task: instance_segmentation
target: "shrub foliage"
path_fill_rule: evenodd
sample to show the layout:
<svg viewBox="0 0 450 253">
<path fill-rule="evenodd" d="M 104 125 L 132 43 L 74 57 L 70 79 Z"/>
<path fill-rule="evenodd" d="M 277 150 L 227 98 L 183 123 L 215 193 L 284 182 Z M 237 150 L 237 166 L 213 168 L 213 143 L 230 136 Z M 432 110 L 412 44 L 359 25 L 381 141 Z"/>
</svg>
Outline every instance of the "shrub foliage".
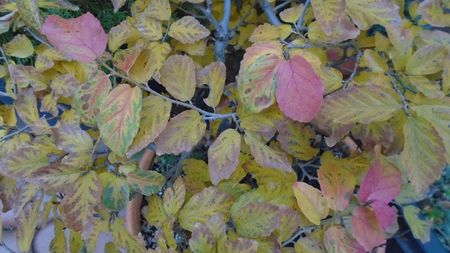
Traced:
<svg viewBox="0 0 450 253">
<path fill-rule="evenodd" d="M 99 233 L 111 233 L 113 241 L 105 246 L 107 251 L 143 252 L 150 246 L 149 252 L 367 252 L 384 244 L 398 230 L 397 215 L 403 213 L 415 237 L 425 241 L 429 240 L 430 221 L 419 219 L 419 210 L 411 204 L 425 197 L 430 185 L 438 179 L 450 158 L 450 57 L 450 35 L 441 30 L 450 25 L 447 2 L 441 0 L 409 1 L 377 0 L 248 1 L 174 0 L 112 0 L 114 10 L 129 8 L 130 16 L 106 32 L 95 16 L 87 12 L 73 19 L 43 14 L 44 9 L 78 11 L 77 6 L 64 0 L 15 0 L 1 4 L 0 34 L 13 30 L 17 36 L 1 46 L 0 77 L 6 81 L 1 96 L 14 101 L 0 105 L 0 145 L 1 201 L 4 211 L 14 209 L 17 225 L 18 247 L 28 253 L 36 229 L 52 216 L 55 222 L 55 237 L 50 246 L 50 252 L 95 252 Z M 155 245 L 145 245 L 144 241 L 128 232 L 120 212 L 136 194 L 145 194 L 148 205 L 141 209 L 145 222 L 156 228 Z M 137 166 L 142 153 L 152 148 L 162 162 L 168 154 L 176 155 L 179 161 L 167 170 L 146 170 Z"/>
</svg>

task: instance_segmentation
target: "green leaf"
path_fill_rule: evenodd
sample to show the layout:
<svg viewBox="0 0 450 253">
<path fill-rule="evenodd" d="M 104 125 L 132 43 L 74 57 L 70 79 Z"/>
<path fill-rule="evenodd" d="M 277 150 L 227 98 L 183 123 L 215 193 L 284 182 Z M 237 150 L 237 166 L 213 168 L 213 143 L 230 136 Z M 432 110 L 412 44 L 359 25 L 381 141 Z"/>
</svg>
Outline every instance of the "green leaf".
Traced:
<svg viewBox="0 0 450 253">
<path fill-rule="evenodd" d="M 129 199 L 129 187 L 125 179 L 108 172 L 104 172 L 99 175 L 99 179 L 103 190 L 102 197 L 102 202 L 106 208 L 113 210 L 118 211 L 122 210 L 125 206 Z"/>
<path fill-rule="evenodd" d="M 113 239 L 114 244 L 122 248 L 127 250 L 127 252 L 132 253 L 140 253 L 145 252 L 145 249 L 143 241 L 141 241 L 136 237 L 132 236 L 127 230 L 124 222 L 122 218 L 116 218 L 112 224 L 111 225 L 111 231 Z"/>
<path fill-rule="evenodd" d="M 135 87 L 133 88 L 127 84 L 120 84 L 110 92 L 100 107 L 101 108 L 98 117 L 98 123 L 101 137 L 106 145 L 114 152 L 121 156 L 125 155 L 139 129 L 141 107 L 142 105 L 142 93 L 139 87 Z"/>
<path fill-rule="evenodd" d="M 65 227 L 64 223 L 60 220 L 55 218 L 54 223 L 54 230 L 55 236 L 53 240 L 51 241 L 50 246 L 50 252 L 55 253 L 63 253 L 67 251 L 67 245 L 66 236 L 64 231 Z"/>
<path fill-rule="evenodd" d="M 127 181 L 129 185 L 132 189 L 134 188 L 140 191 L 144 195 L 149 196 L 153 194 L 158 193 L 161 189 L 165 182 L 164 176 L 159 173 L 155 171 L 144 170 L 139 168 L 137 171 L 129 173 L 127 176 Z"/>
</svg>

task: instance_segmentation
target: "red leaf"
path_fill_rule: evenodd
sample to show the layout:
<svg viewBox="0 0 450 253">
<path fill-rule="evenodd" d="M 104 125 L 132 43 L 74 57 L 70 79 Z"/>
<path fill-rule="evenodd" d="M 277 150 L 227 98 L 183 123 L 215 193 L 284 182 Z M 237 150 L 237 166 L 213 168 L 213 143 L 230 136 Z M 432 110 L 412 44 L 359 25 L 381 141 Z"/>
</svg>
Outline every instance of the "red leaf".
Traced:
<svg viewBox="0 0 450 253">
<path fill-rule="evenodd" d="M 371 251 L 375 247 L 382 244 L 386 241 L 384 233 L 381 227 L 373 210 L 366 207 L 357 207 L 353 213 L 352 220 L 352 232 L 353 236 L 363 247 L 365 251 Z"/>
<path fill-rule="evenodd" d="M 277 87 L 276 90 L 276 97 L 280 108 L 286 116 L 300 122 L 310 122 L 320 111 L 323 101 L 324 87 L 320 78 L 314 71 L 312 67 L 303 57 L 297 55 L 286 61 L 281 62 L 277 65 L 276 72 Z"/>
<path fill-rule="evenodd" d="M 73 59 L 84 63 L 88 63 L 93 61 L 105 51 L 107 42 L 107 37 L 99 21 L 89 12 L 79 17 L 71 19 L 65 19 L 55 15 L 49 15 L 46 19 L 42 29 L 43 34 L 45 34 L 50 43 L 69 57 Z"/>
<path fill-rule="evenodd" d="M 397 210 L 392 207 L 391 207 L 385 203 L 378 201 L 376 201 L 370 205 L 372 207 L 374 211 L 378 221 L 384 231 L 389 231 L 390 233 L 392 229 L 395 228 L 394 223 L 397 219 Z"/>
<path fill-rule="evenodd" d="M 393 199 L 400 194 L 402 181 L 401 178 L 401 173 L 392 165 L 386 162 L 382 163 L 382 161 L 377 157 L 372 163 L 370 168 L 363 180 L 358 194 L 359 199 L 363 202 L 367 202 L 380 201 L 387 204 Z"/>
</svg>

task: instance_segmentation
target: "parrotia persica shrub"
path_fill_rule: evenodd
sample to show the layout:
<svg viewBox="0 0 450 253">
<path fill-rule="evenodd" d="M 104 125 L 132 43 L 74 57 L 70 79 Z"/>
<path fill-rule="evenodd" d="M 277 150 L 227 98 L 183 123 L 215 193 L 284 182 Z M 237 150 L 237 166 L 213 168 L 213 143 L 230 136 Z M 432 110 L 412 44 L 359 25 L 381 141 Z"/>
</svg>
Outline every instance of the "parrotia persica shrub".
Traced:
<svg viewBox="0 0 450 253">
<path fill-rule="evenodd" d="M 406 219 L 415 237 L 425 242 L 429 239 L 430 222 L 418 218 L 420 209 L 410 204 L 424 198 L 430 185 L 437 180 L 450 158 L 450 35 L 442 30 L 450 25 L 449 2 L 442 0 L 409 1 L 377 0 L 286 1 L 136 0 L 124 6 L 126 0 L 113 0 L 114 9 L 129 8 L 131 15 L 106 33 L 97 18 L 88 12 L 71 20 L 44 13 L 47 8 L 78 10 L 77 6 L 63 0 L 15 0 L 1 5 L 0 32 L 15 31 L 17 35 L 2 46 L 0 76 L 7 82 L 1 96 L 10 97 L 14 103 L 0 105 L 1 121 L 0 168 L 3 211 L 15 209 L 18 244 L 21 251 L 28 252 L 36 229 L 52 216 L 55 223 L 55 237 L 50 246 L 50 252 L 95 252 L 99 233 L 112 233 L 113 242 L 106 245 L 108 253 L 121 249 L 131 252 L 335 252 L 368 252 L 383 245 L 398 230 L 397 217 L 400 212 Z M 135 195 L 144 194 L 147 201 L 141 211 L 146 223 L 157 228 L 155 235 L 156 249 L 147 249 L 141 237 L 127 232 L 125 219 L 119 213 Z M 179 162 L 167 171 L 139 168 L 138 161 L 149 148 L 159 157 L 168 154 L 179 155 Z"/>
</svg>

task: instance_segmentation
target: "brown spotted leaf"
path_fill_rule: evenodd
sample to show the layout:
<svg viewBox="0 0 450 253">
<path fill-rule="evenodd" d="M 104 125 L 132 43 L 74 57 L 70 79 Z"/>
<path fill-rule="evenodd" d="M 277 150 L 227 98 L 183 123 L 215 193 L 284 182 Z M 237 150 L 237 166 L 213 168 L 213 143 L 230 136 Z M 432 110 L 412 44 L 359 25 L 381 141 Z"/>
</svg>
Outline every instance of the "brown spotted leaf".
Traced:
<svg viewBox="0 0 450 253">
<path fill-rule="evenodd" d="M 213 143 L 208 150 L 208 165 L 209 173 L 211 178 L 211 182 L 216 186 L 222 179 L 228 179 L 235 170 L 237 165 L 238 165 L 239 159 L 241 140 L 241 136 L 236 130 L 232 129 L 227 129 L 219 135 L 217 139 Z"/>
</svg>

